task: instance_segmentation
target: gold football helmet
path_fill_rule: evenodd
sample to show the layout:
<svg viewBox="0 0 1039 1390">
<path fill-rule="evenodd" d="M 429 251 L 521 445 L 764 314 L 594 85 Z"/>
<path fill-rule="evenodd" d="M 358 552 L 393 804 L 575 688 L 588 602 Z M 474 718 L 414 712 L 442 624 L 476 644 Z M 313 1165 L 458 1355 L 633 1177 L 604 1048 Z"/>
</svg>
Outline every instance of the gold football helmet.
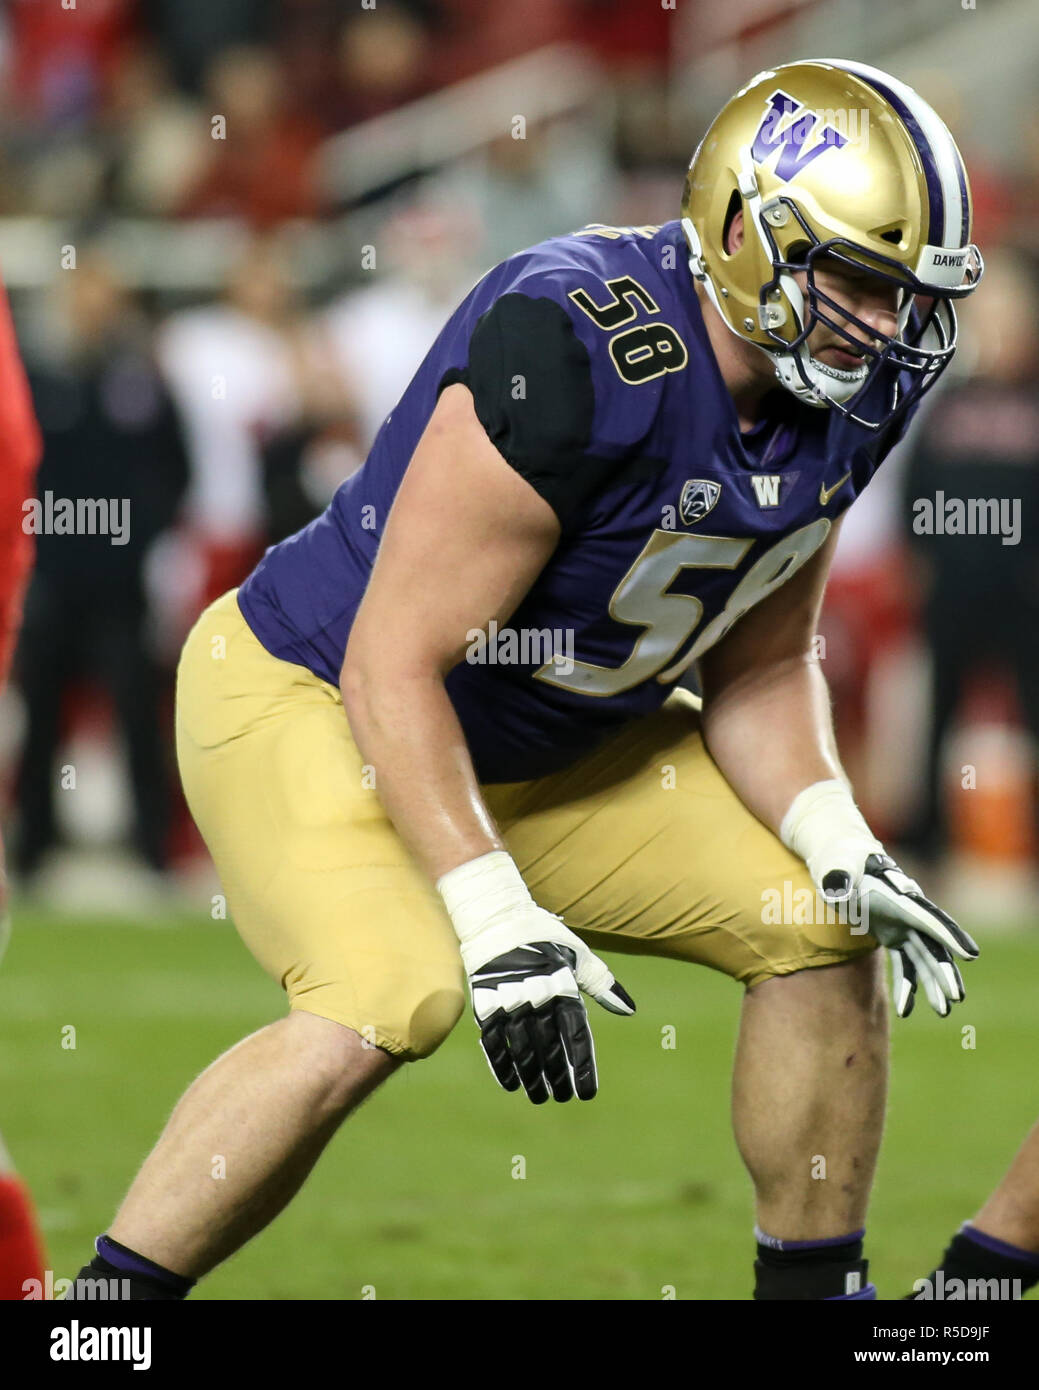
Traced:
<svg viewBox="0 0 1039 1390">
<path fill-rule="evenodd" d="M 806 404 L 834 409 L 872 431 L 885 427 L 931 387 L 952 358 L 956 344 L 956 318 L 952 301 L 973 291 L 984 272 L 979 250 L 971 243 L 972 209 L 970 189 L 962 158 L 944 122 L 913 89 L 877 69 L 842 60 L 804 60 L 759 73 L 726 104 L 705 135 L 689 166 L 681 213 L 693 271 L 731 332 L 772 356 L 780 382 Z M 819 289 L 815 269 L 823 256 L 867 271 L 899 287 L 897 334 L 880 335 Z M 820 322 L 865 356 L 860 368 L 843 372 L 812 357 L 806 338 Z M 738 210 L 744 213 L 744 238 L 737 250 L 727 250 L 729 228 Z M 867 345 L 847 331 L 852 326 L 867 337 Z M 794 273 L 807 275 L 803 294 Z"/>
</svg>

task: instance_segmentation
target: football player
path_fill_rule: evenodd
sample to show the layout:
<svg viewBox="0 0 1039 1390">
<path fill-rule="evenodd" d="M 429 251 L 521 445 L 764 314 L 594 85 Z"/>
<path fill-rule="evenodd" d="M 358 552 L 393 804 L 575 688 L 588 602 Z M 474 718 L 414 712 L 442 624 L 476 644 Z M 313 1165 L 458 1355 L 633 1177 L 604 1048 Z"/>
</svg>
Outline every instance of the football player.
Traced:
<svg viewBox="0 0 1039 1390">
<path fill-rule="evenodd" d="M 0 692 L 4 686 L 17 635 L 23 596 L 33 558 L 32 536 L 23 530 L 23 501 L 33 495 L 33 481 L 41 447 L 39 431 L 12 324 L 6 293 L 0 286 Z M 26 1281 L 43 1279 L 43 1254 L 29 1193 L 0 1138 L 0 1300 L 24 1300 Z M 0 958 L 4 953 L 10 932 L 3 844 L 0 840 Z"/>
<path fill-rule="evenodd" d="M 981 277 L 964 164 L 944 123 L 915 92 L 879 71 L 844 61 L 808 61 L 759 74 L 723 108 L 691 161 L 680 218 L 661 227 L 590 227 L 519 253 L 486 274 L 451 317 L 375 441 L 367 461 L 317 521 L 270 551 L 243 586 L 208 608 L 187 640 L 178 676 L 178 757 L 188 801 L 216 862 L 239 933 L 287 994 L 291 1012 L 218 1059 L 185 1094 L 83 1274 L 130 1277 L 135 1298 L 175 1298 L 257 1232 L 291 1199 L 341 1120 L 402 1063 L 432 1055 L 460 1016 L 467 984 L 489 1066 L 500 1085 L 537 1103 L 595 1096 L 597 1069 L 582 993 L 620 1016 L 636 1006 L 596 953 L 604 948 L 696 962 L 724 972 L 746 988 L 734 1079 L 735 1135 L 757 1192 L 756 1298 L 870 1298 L 863 1225 L 884 1112 L 888 1019 L 877 942 L 893 953 L 896 1012 L 908 1014 L 918 986 L 941 1016 L 964 994 L 956 961 L 975 957 L 975 943 L 895 866 L 858 811 L 834 750 L 826 687 L 812 642 L 840 517 L 864 487 L 955 350 L 955 301 Z M 696 665 L 703 703 L 675 682 Z M 817 903 L 813 913 L 773 910 L 777 900 Z M 226 1156 L 226 1180 L 210 1180 L 212 1154 Z M 817 1181 L 807 1155 L 824 1156 L 829 1181 Z"/>
</svg>

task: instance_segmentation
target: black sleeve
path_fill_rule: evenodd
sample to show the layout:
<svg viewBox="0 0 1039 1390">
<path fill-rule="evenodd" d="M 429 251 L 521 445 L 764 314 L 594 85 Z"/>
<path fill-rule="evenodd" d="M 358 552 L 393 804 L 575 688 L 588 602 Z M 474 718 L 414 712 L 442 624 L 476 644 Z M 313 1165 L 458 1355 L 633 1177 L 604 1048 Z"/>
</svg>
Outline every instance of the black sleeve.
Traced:
<svg viewBox="0 0 1039 1390">
<path fill-rule="evenodd" d="M 440 382 L 440 389 L 460 381 L 472 392 L 477 417 L 501 454 L 553 508 L 564 527 L 617 466 L 616 461 L 593 457 L 590 450 L 595 402 L 589 353 L 578 337 L 567 312 L 554 299 L 511 293 L 501 296 L 479 320 L 471 338 L 467 367 L 449 371 Z"/>
</svg>

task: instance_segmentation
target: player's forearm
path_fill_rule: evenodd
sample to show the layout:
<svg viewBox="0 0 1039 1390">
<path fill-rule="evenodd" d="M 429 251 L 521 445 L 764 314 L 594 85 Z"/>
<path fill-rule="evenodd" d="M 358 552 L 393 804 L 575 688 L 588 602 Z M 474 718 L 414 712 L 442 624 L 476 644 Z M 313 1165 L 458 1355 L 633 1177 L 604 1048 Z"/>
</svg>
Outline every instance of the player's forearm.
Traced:
<svg viewBox="0 0 1039 1390">
<path fill-rule="evenodd" d="M 462 729 L 439 674 L 373 673 L 347 667 L 340 682 L 344 706 L 355 741 L 366 763 L 374 769 L 376 792 L 404 842 L 434 883 L 450 870 L 503 846 L 483 801 Z"/>
<path fill-rule="evenodd" d="M 828 688 L 818 664 L 805 658 L 792 659 L 766 666 L 736 681 L 715 695 L 706 691 L 703 712 L 704 739 L 712 758 L 745 805 L 765 824 L 778 833 L 782 820 L 797 794 L 812 784 L 834 778 L 844 779 L 835 744 Z"/>
</svg>

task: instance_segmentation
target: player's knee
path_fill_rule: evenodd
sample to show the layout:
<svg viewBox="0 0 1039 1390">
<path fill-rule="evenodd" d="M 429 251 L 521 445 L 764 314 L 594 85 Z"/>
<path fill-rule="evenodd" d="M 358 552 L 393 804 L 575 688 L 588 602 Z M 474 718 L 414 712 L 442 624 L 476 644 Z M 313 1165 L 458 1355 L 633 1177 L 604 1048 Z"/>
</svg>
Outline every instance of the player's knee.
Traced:
<svg viewBox="0 0 1039 1390">
<path fill-rule="evenodd" d="M 302 1006 L 296 1005 L 278 1027 L 287 1030 L 288 1050 L 293 1058 L 304 1060 L 310 1102 L 315 1108 L 334 1113 L 347 1108 L 362 1093 L 369 1091 L 393 1070 L 393 1063 L 387 1054 L 367 1045 L 358 1031 L 339 1019 L 332 1018 L 328 999 L 321 1001 L 309 1000 Z"/>
<path fill-rule="evenodd" d="M 888 1029 L 888 1007 L 883 952 L 874 951 L 820 972 L 828 977 L 827 982 L 830 990 L 825 1011 L 833 1027 L 855 1037 L 871 1039 L 879 1046 L 883 1045 Z"/>
<path fill-rule="evenodd" d="M 842 962 L 804 968 L 789 974 L 767 979 L 750 991 L 760 1004 L 770 1006 L 770 999 L 778 994 L 783 997 L 774 1004 L 781 1008 L 794 1007 L 797 1011 L 802 1032 L 812 1031 L 827 1037 L 854 1032 L 883 1036 L 887 1026 L 887 996 L 882 951 L 871 951 Z"/>
<path fill-rule="evenodd" d="M 883 951 L 876 950 L 833 968 L 837 973 L 837 983 L 842 996 L 855 1011 L 874 1020 L 878 1015 L 887 1018 L 887 990 Z"/>
<path fill-rule="evenodd" d="M 883 952 L 873 951 L 842 963 L 804 972 L 813 986 L 812 1015 L 824 1037 L 844 1040 L 850 1047 L 866 1046 L 881 1053 L 886 1048 L 889 1024 Z"/>
<path fill-rule="evenodd" d="M 425 1058 L 435 1053 L 458 1021 L 467 1002 L 461 971 L 416 968 L 409 972 L 396 972 L 368 982 L 375 987 L 360 997 L 343 983 L 331 983 L 296 994 L 293 1003 L 294 1010 L 307 1011 L 342 1025 L 339 1038 L 329 1038 L 330 1050 L 323 1057 L 323 1064 L 334 1073 L 355 1071 L 366 1057 L 377 1070 L 379 1056 L 408 1062 Z"/>
</svg>

